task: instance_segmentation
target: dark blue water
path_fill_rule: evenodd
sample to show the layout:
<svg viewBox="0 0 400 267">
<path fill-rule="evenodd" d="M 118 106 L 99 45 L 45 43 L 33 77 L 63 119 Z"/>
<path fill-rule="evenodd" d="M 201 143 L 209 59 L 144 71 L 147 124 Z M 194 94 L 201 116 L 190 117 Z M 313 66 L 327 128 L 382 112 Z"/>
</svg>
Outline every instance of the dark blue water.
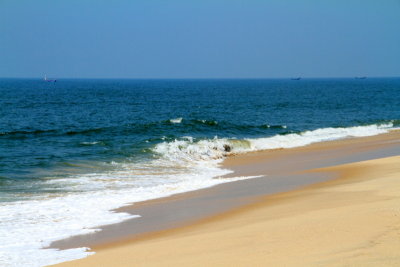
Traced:
<svg viewBox="0 0 400 267">
<path fill-rule="evenodd" d="M 285 80 L 60 80 L 55 83 L 47 83 L 40 80 L 20 79 L 1 79 L 0 84 L 0 182 L 0 188 L 11 185 L 4 180 L 36 179 L 46 175 L 54 169 L 53 175 L 68 175 L 68 168 L 73 171 L 73 163 L 81 160 L 96 161 L 106 161 L 151 157 L 147 149 L 157 143 L 185 136 L 200 138 L 226 137 L 245 138 L 263 137 L 328 127 L 345 127 L 388 122 L 394 120 L 395 124 L 399 124 L 400 114 L 400 79 L 304 79 L 299 81 Z M 170 119 L 182 118 L 181 123 L 171 123 Z M 61 165 L 63 171 L 57 171 Z"/>
</svg>

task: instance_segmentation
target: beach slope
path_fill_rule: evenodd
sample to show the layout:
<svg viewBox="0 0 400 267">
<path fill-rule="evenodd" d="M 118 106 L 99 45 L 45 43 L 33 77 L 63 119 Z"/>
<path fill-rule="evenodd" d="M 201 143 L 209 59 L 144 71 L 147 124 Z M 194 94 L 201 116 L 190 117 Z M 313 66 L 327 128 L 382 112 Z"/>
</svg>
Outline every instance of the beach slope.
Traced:
<svg viewBox="0 0 400 267">
<path fill-rule="evenodd" d="M 84 259 L 63 263 L 56 266 L 233 266 L 400 266 L 400 261 L 400 162 L 400 156 L 396 156 L 313 170 L 320 172 L 336 172 L 339 178 L 294 191 L 267 196 L 255 203 L 236 210 L 206 219 L 192 225 L 153 234 L 144 239 L 121 242 L 100 247 L 93 247 L 97 254 Z"/>
</svg>

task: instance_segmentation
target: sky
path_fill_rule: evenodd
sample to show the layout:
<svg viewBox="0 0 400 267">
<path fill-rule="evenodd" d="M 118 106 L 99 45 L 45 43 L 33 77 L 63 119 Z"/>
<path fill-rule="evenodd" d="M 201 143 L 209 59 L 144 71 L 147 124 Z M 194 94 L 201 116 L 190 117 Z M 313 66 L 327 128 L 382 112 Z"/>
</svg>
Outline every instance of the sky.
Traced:
<svg viewBox="0 0 400 267">
<path fill-rule="evenodd" d="M 352 77 L 357 76 L 380 77 L 400 77 L 400 0 L 337 0 L 333 1 L 297 0 L 156 0 L 0 0 L 0 77 L 41 77 L 45 76 L 57 78 L 272 78 L 295 77 Z"/>
</svg>

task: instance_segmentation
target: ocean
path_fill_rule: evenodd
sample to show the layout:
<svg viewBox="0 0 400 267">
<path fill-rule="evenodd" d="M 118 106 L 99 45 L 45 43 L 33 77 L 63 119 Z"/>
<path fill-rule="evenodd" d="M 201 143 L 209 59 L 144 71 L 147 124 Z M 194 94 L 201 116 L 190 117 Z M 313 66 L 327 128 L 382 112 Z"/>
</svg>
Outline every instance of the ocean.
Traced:
<svg viewBox="0 0 400 267">
<path fill-rule="evenodd" d="M 132 203 L 212 186 L 222 183 L 255 177 L 238 177 L 230 179 L 214 179 L 232 172 L 222 168 L 220 164 L 226 156 L 260 150 L 304 146 L 312 143 L 345 138 L 375 135 L 387 132 L 400 126 L 400 78 L 382 78 L 350 79 L 244 79 L 164 80 L 62 79 L 50 83 L 39 79 L 0 79 L 0 266 L 41 266 L 84 257 L 90 254 L 85 247 L 67 250 L 42 249 L 53 241 L 78 234 L 95 232 L 97 226 L 119 222 L 139 215 L 111 212 L 110 210 Z"/>
</svg>

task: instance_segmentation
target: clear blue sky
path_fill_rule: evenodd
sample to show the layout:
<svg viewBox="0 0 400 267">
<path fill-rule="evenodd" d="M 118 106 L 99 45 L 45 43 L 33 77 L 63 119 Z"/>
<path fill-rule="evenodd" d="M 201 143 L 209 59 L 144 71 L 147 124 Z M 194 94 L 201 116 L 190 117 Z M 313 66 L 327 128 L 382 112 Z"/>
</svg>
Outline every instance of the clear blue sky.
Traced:
<svg viewBox="0 0 400 267">
<path fill-rule="evenodd" d="M 337 0 L 333 1 L 231 0 L 143 0 L 139 1 L 131 0 L 0 0 L 0 77 L 41 77 L 45 74 L 52 77 L 89 78 L 267 78 L 300 76 L 305 77 L 400 76 L 400 0 Z"/>
</svg>

